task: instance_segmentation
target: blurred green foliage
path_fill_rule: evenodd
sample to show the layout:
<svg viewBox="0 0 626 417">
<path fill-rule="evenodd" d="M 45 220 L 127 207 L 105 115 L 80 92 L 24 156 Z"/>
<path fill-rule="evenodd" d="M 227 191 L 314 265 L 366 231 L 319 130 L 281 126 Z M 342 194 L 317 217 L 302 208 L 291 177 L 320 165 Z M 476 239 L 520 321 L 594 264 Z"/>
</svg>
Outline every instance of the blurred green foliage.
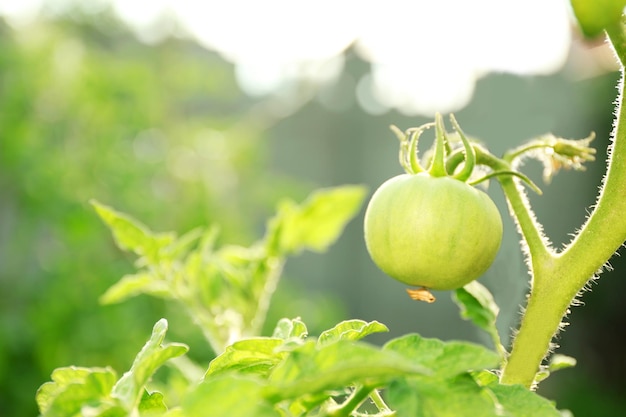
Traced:
<svg viewBox="0 0 626 417">
<path fill-rule="evenodd" d="M 221 238 L 228 242 L 248 243 L 257 236 L 279 195 L 304 194 L 306 188 L 274 175 L 265 166 L 262 137 L 254 119 L 254 107 L 259 105 L 239 93 L 230 64 L 188 40 L 169 39 L 153 46 L 140 43 L 111 15 L 71 15 L 55 20 L 44 20 L 16 30 L 0 21 L 0 415 L 35 415 L 34 391 L 49 377 L 51 370 L 63 364 L 105 365 L 124 370 L 156 320 L 165 315 L 163 302 L 142 298 L 132 303 L 102 307 L 97 298 L 132 267 L 130 259 L 122 257 L 87 201 L 92 198 L 129 210 L 160 230 L 189 230 L 196 226 L 219 223 Z M 199 338 L 195 355 L 207 360 L 212 353 Z M 185 333 L 188 320 L 181 315 L 171 334 Z M 168 311 L 167 316 L 177 318 L 177 311 Z"/>
</svg>

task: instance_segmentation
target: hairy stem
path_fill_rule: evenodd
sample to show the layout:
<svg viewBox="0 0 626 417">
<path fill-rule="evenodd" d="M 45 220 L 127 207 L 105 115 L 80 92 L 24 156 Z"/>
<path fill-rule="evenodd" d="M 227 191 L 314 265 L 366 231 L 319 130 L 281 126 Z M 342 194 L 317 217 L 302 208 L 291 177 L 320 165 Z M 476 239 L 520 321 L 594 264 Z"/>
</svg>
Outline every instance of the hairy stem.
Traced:
<svg viewBox="0 0 626 417">
<path fill-rule="evenodd" d="M 267 270 L 265 275 L 265 281 L 261 292 L 258 296 L 258 303 L 254 315 L 250 324 L 246 323 L 247 329 L 244 330 L 244 336 L 251 337 L 260 335 L 264 323 L 269 309 L 271 300 L 282 274 L 285 262 L 285 258 L 276 257 L 272 257 L 267 259 L 265 266 Z"/>
<path fill-rule="evenodd" d="M 562 273 L 555 276 L 549 270 L 535 269 L 535 284 L 531 290 L 525 312 L 517 335 L 514 341 L 510 355 L 505 365 L 501 378 L 501 382 L 507 384 L 521 384 L 529 388 L 534 384 L 536 373 L 540 370 L 541 362 L 550 350 L 552 338 L 560 328 L 562 318 L 566 314 L 569 304 L 578 291 L 577 286 L 559 286 L 559 281 L 568 281 L 568 276 Z M 554 280 L 543 279 L 550 275 L 554 276 Z"/>
<path fill-rule="evenodd" d="M 626 239 L 626 155 L 626 116 L 622 110 L 624 103 L 623 80 L 620 84 L 620 98 L 617 110 L 616 124 L 608 160 L 607 172 L 595 208 L 582 228 L 564 251 L 559 254 L 549 254 L 541 260 L 532 255 L 538 229 L 533 232 L 533 227 L 523 227 L 523 223 L 529 223 L 524 210 L 513 210 L 529 247 L 533 279 L 527 307 L 520 328 L 501 378 L 502 383 L 518 383 L 531 388 L 543 359 L 549 350 L 552 338 L 559 328 L 563 316 L 567 314 L 569 305 L 576 296 L 623 243 Z M 624 34 L 621 30 L 608 31 L 622 64 L 625 60 L 626 46 Z M 504 190 L 512 206 L 516 203 L 510 199 L 517 199 L 522 197 L 510 187 Z"/>
<path fill-rule="evenodd" d="M 531 275 L 536 268 L 537 264 L 546 262 L 551 256 L 552 252 L 548 247 L 542 235 L 541 228 L 533 215 L 523 191 L 515 182 L 511 176 L 503 176 L 498 179 L 505 194 L 511 211 L 517 221 L 518 227 L 524 239 L 525 249 L 529 258 L 529 264 Z"/>
<path fill-rule="evenodd" d="M 373 390 L 370 394 L 370 398 L 380 412 L 380 414 L 391 417 L 391 416 L 395 416 L 395 412 L 388 407 L 378 390 Z"/>
<path fill-rule="evenodd" d="M 368 398 L 373 389 L 368 386 L 362 386 L 355 388 L 351 395 L 344 403 L 328 411 L 326 414 L 327 417 L 349 417 L 354 411 L 358 409 L 361 404 Z"/>
</svg>

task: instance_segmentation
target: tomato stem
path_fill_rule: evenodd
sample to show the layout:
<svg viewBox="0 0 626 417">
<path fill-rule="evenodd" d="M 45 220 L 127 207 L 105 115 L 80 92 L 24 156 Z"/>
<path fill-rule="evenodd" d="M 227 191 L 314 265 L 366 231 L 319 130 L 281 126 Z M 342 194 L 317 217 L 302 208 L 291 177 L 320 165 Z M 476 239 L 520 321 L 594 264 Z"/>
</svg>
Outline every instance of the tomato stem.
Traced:
<svg viewBox="0 0 626 417">
<path fill-rule="evenodd" d="M 511 170 L 502 170 L 500 171 L 494 171 L 480 178 L 469 183 L 469 185 L 473 186 L 490 179 L 495 177 L 502 176 L 513 176 L 518 178 L 525 182 L 536 194 L 542 195 L 542 192 L 540 188 L 525 175 L 523 173 Z"/>
<path fill-rule="evenodd" d="M 531 291 L 519 331 L 514 341 L 510 355 L 502 373 L 501 382 L 509 384 L 521 384 L 532 388 L 544 357 L 549 353 L 551 340 L 562 326 L 561 321 L 575 298 L 584 288 L 588 281 L 593 278 L 626 239 L 626 218 L 623 214 L 626 209 L 626 116 L 623 111 L 624 103 L 624 84 L 622 67 L 622 79 L 619 85 L 620 93 L 616 115 L 616 127 L 607 162 L 607 171 L 595 206 L 585 223 L 567 247 L 560 253 L 537 251 L 542 245 L 533 237 L 540 233 L 528 206 L 521 193 L 507 176 L 500 179 L 515 216 L 528 245 L 530 270 L 532 274 Z M 622 64 L 626 62 L 626 39 L 622 27 L 608 29 L 609 37 Z M 519 207 L 520 200 L 525 204 Z"/>
<path fill-rule="evenodd" d="M 352 415 L 371 394 L 375 390 L 370 386 L 364 385 L 356 387 L 348 398 L 343 404 L 329 408 L 325 413 L 326 417 L 348 417 Z"/>
</svg>

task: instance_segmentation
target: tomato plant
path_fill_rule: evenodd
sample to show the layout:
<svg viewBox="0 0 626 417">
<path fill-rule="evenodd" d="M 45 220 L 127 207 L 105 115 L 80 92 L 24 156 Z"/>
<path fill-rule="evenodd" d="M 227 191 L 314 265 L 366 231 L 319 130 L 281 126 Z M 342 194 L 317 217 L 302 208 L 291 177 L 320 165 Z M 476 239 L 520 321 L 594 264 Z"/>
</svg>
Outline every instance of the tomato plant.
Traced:
<svg viewBox="0 0 626 417">
<path fill-rule="evenodd" d="M 401 161 L 408 161 L 409 173 L 397 176 L 384 183 L 373 195 L 365 212 L 364 231 L 366 245 L 372 259 L 381 270 L 392 277 L 407 284 L 435 290 L 450 290 L 462 287 L 482 275 L 494 261 L 502 239 L 502 222 L 498 210 L 487 194 L 450 175 L 441 168 L 444 146 L 439 146 L 428 172 L 424 171 L 415 158 L 417 140 L 422 129 L 418 129 L 404 149 L 411 153 L 407 155 L 401 152 Z M 460 176 L 469 178 L 475 159 L 474 152 L 467 144 L 466 149 L 465 168 Z M 446 134 L 439 115 L 436 124 L 438 141 L 446 140 Z M 459 133 L 465 144 L 467 140 L 458 128 Z M 401 141 L 406 139 L 400 134 Z"/>
<path fill-rule="evenodd" d="M 494 349 L 461 341 L 443 341 L 409 333 L 377 347 L 360 339 L 388 328 L 376 321 L 346 320 L 318 335 L 309 336 L 306 324 L 300 318 L 280 319 L 269 336 L 260 334 L 270 301 L 287 258 L 303 250 L 323 251 L 336 240 L 344 226 L 358 211 L 366 193 L 362 187 L 349 186 L 317 191 L 301 204 L 285 200 L 267 224 L 265 235 L 249 247 L 234 245 L 217 246 L 215 229 L 191 232 L 179 237 L 173 233 L 156 233 L 132 218 L 96 202 L 96 212 L 111 230 L 118 247 L 136 254 L 138 271 L 121 279 L 102 296 L 103 303 L 115 303 L 142 293 L 178 302 L 190 315 L 217 356 L 205 367 L 181 356 L 189 349 L 181 343 L 164 343 L 168 322 L 160 319 L 128 371 L 120 377 L 111 367 L 68 367 L 56 369 L 35 395 L 42 416 L 161 416 L 172 417 L 229 416 L 289 417 L 406 416 L 428 417 L 499 416 L 562 417 L 555 404 L 537 394 L 533 389 L 554 371 L 575 365 L 575 359 L 551 353 L 551 342 L 571 304 L 626 239 L 626 114 L 623 93 L 618 102 L 616 125 L 608 158 L 607 173 L 594 209 L 564 250 L 553 249 L 532 211 L 521 181 L 537 192 L 538 188 L 518 170 L 524 157 L 538 157 L 553 173 L 561 167 L 581 169 L 584 162 L 595 158 L 590 145 L 593 135 L 579 141 L 545 135 L 496 157 L 477 142 L 467 140 L 453 117 L 452 121 L 463 145 L 451 144 L 440 116 L 432 123 L 402 132 L 395 128 L 400 141 L 400 163 L 407 172 L 383 185 L 373 196 L 365 219 L 365 240 L 375 262 L 388 274 L 409 284 L 439 289 L 455 289 L 452 295 L 464 317 L 489 334 Z M 510 214 L 518 226 L 531 277 L 530 291 L 519 328 L 511 344 L 501 342 L 496 325 L 498 307 L 489 291 L 476 280 L 495 256 L 501 235 L 501 220 L 491 201 L 472 185 L 490 178 L 497 179 L 508 202 Z M 579 17 L 595 6 L 611 16 L 601 22 L 623 66 L 626 62 L 626 27 L 621 15 L 623 0 L 606 7 L 587 0 L 572 2 Z M 435 149 L 427 171 L 417 158 L 417 141 L 423 130 L 435 126 Z M 149 380 L 163 364 L 171 367 L 170 379 L 157 390 Z M 476 179 L 476 167 L 487 172 Z"/>
</svg>

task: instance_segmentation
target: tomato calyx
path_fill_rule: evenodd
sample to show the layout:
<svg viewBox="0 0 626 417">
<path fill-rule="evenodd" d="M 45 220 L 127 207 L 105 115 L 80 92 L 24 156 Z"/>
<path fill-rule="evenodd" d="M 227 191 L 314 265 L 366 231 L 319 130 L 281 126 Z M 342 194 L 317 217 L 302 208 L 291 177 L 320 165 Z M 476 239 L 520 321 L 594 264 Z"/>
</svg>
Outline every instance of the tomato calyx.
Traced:
<svg viewBox="0 0 626 417">
<path fill-rule="evenodd" d="M 399 162 L 407 174 L 416 174 L 426 172 L 433 177 L 440 177 L 449 176 L 474 186 L 498 176 L 513 176 L 518 178 L 532 189 L 537 194 L 542 195 L 540 188 L 524 174 L 512 168 L 511 160 L 496 158 L 478 144 L 470 141 L 465 135 L 453 114 L 449 116 L 452 125 L 461 142 L 462 146 L 453 147 L 446 131 L 442 116 L 437 112 L 434 122 L 427 123 L 417 127 L 410 128 L 403 132 L 392 124 L 391 129 L 396 135 L 400 141 Z M 435 141 L 433 155 L 425 169 L 419 161 L 418 152 L 419 138 L 424 131 L 435 126 Z M 490 167 L 492 171 L 475 179 L 475 168 L 478 164 Z M 456 169 L 462 164 L 461 170 Z"/>
<path fill-rule="evenodd" d="M 474 169 L 476 162 L 476 153 L 471 143 L 466 137 L 455 119 L 454 115 L 450 114 L 450 120 L 463 145 L 464 165 L 460 172 L 450 175 L 447 171 L 445 158 L 451 153 L 451 147 L 443 121 L 442 116 L 437 112 L 434 122 L 427 123 L 415 128 L 410 128 L 403 132 L 397 127 L 392 125 L 391 128 L 400 141 L 400 147 L 399 160 L 406 173 L 411 174 L 416 174 L 425 172 L 434 177 L 451 176 L 464 182 L 469 179 Z M 423 167 L 418 158 L 418 144 L 421 134 L 426 130 L 435 126 L 435 138 L 434 155 L 427 168 Z"/>
</svg>

